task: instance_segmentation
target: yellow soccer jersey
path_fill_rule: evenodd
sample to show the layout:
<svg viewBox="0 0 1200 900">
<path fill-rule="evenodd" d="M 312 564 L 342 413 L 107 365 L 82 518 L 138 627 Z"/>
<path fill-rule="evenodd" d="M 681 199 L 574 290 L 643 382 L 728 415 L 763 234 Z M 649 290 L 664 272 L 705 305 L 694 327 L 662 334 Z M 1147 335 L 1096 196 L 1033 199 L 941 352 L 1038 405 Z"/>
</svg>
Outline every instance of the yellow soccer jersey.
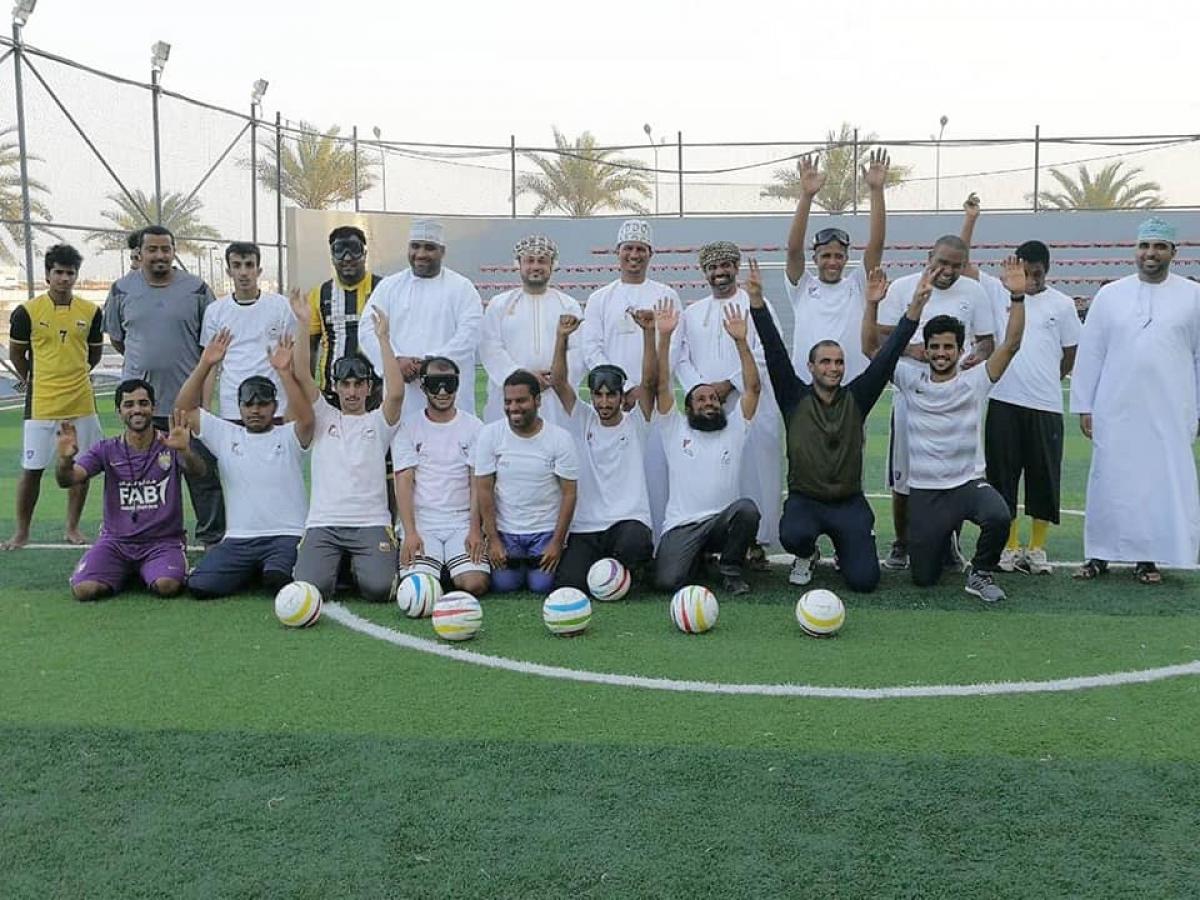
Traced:
<svg viewBox="0 0 1200 900">
<path fill-rule="evenodd" d="M 62 419 L 90 415 L 96 411 L 94 395 L 90 379 L 89 348 L 102 344 L 102 315 L 98 305 L 74 296 L 69 306 L 56 306 L 47 293 L 18 306 L 12 313 L 10 323 L 10 341 L 15 345 L 30 345 L 30 376 L 25 405 L 25 418 L 37 420 Z"/>
</svg>

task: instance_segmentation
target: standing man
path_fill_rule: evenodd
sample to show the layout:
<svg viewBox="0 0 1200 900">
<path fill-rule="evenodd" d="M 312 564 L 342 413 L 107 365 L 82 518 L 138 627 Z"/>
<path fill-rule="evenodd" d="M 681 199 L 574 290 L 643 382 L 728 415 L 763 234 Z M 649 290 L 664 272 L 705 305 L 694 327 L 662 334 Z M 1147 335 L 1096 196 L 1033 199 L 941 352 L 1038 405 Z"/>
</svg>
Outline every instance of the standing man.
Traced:
<svg viewBox="0 0 1200 900">
<path fill-rule="evenodd" d="M 627 312 L 643 333 L 642 367 L 638 387 L 628 391 L 626 373 L 618 366 L 603 364 L 593 368 L 586 378 L 592 404 L 581 404 L 568 376 L 568 340 L 581 324 L 577 316 L 563 315 L 559 321 L 551 382 L 566 415 L 580 459 L 578 502 L 568 541 L 558 573 L 557 584 L 588 591 L 587 574 L 594 563 L 609 556 L 616 559 L 632 573 L 639 573 L 654 554 L 650 507 L 644 469 L 645 453 L 654 398 L 657 363 L 654 344 L 654 313 L 645 309 Z M 624 398 L 632 393 L 638 398 L 636 406 L 627 413 L 623 411 Z M 671 301 L 664 297 L 659 303 L 665 307 Z"/>
<path fill-rule="evenodd" d="M 303 402 L 293 368 L 294 336 L 281 332 L 273 345 L 260 344 L 258 348 L 294 402 L 296 419 L 276 427 L 274 423 L 278 408 L 276 381 L 255 373 L 239 383 L 235 396 L 239 405 L 236 423 L 213 415 L 201 407 L 202 389 L 211 372 L 225 359 L 239 340 L 225 327 L 207 343 L 196 369 L 180 389 L 176 403 L 193 435 L 204 441 L 217 461 L 227 507 L 226 536 L 202 557 L 188 578 L 188 589 L 201 599 L 231 595 L 255 581 L 273 592 L 291 581 L 307 513 L 307 493 L 303 475 L 303 458 L 313 437 L 314 423 L 311 405 Z"/>
<path fill-rule="evenodd" d="M 313 289 L 308 296 L 309 310 L 307 314 L 311 358 L 316 361 L 317 384 L 323 390 L 332 391 L 332 367 L 335 360 L 358 353 L 362 336 L 359 331 L 366 304 L 383 277 L 367 272 L 367 238 L 362 230 L 354 226 L 338 226 L 330 232 L 328 238 L 334 277 Z M 380 360 L 375 360 L 376 371 L 379 371 Z"/>
<path fill-rule="evenodd" d="M 383 353 L 384 385 L 380 407 L 368 411 L 367 402 L 373 391 L 375 374 L 369 362 L 357 353 L 336 359 L 330 370 L 337 407 L 325 399 L 312 377 L 305 342 L 297 344 L 293 368 L 300 385 L 291 416 L 300 421 L 313 409 L 314 431 L 311 447 L 311 498 L 304 534 L 298 549 L 294 578 L 315 585 L 325 599 L 333 597 L 343 559 L 349 557 L 352 576 L 361 597 L 370 602 L 387 602 L 392 596 L 397 569 L 397 549 L 387 497 L 386 456 L 398 429 L 405 394 L 399 361 L 386 345 Z M 311 308 L 297 289 L 289 297 L 298 321 Z M 376 309 L 370 322 L 377 335 L 388 335 L 387 315 Z"/>
<path fill-rule="evenodd" d="M 1200 285 L 1169 272 L 1176 250 L 1176 228 L 1164 220 L 1153 216 L 1138 227 L 1135 257 L 1137 273 L 1103 286 L 1095 295 L 1083 325 L 1071 391 L 1071 410 L 1079 414 L 1082 433 L 1094 442 L 1088 486 L 1084 541 L 1086 561 L 1075 574 L 1088 580 L 1104 573 L 1110 560 L 1135 562 L 1135 577 L 1143 584 L 1160 584 L 1163 578 L 1156 565 L 1193 566 L 1200 550 L 1200 504 L 1192 445 L 1196 438 L 1200 390 Z"/>
<path fill-rule="evenodd" d="M 1022 263 L 1012 256 L 1004 262 L 1004 282 L 1010 293 L 1011 311 L 1004 341 L 983 364 L 960 372 L 960 362 L 965 346 L 966 329 L 960 319 L 945 314 L 929 319 L 922 328 L 926 365 L 897 364 L 892 381 L 905 400 L 909 458 L 910 550 L 913 582 L 919 586 L 936 584 L 944 567 L 946 546 L 965 521 L 975 522 L 981 529 L 973 559 L 967 569 L 965 591 L 991 604 L 1005 598 L 1005 593 L 992 579 L 1012 520 L 1001 494 L 983 479 L 981 428 L 984 404 L 993 384 L 1001 378 L 1021 345 L 1024 323 L 1025 272 Z M 924 271 L 915 293 L 933 292 L 939 270 L 933 264 Z"/>
<path fill-rule="evenodd" d="M 737 284 L 741 253 L 734 243 L 722 241 L 705 245 L 699 253 L 700 267 L 711 288 L 711 296 L 690 305 L 683 311 L 679 327 L 676 374 L 685 392 L 690 393 L 699 385 L 711 385 L 726 413 L 731 418 L 745 388 L 739 348 L 724 324 L 727 310 L 736 306 L 743 320 L 749 322 L 749 297 Z M 752 499 L 761 517 L 756 542 L 751 548 L 749 560 L 754 567 L 766 567 L 765 548 L 777 542 L 783 490 L 781 456 L 783 424 L 768 383 L 762 389 L 766 400 L 754 417 L 746 416 L 746 422 L 752 422 L 746 453 L 740 454 L 739 495 Z M 756 381 L 762 386 L 766 380 L 764 355 L 756 331 L 750 328 L 745 339 L 758 368 Z"/>
<path fill-rule="evenodd" d="M 824 185 L 827 174 L 819 169 L 819 159 L 804 155 L 798 163 L 801 194 L 788 236 L 785 286 L 794 314 L 791 357 L 801 382 L 811 383 L 812 375 L 805 361 L 812 347 L 823 341 L 835 341 L 844 353 L 844 378 L 850 382 L 867 368 L 868 360 L 861 346 L 861 325 L 867 285 L 867 274 L 878 268 L 882 260 L 886 233 L 886 213 L 884 193 L 890 160 L 882 149 L 870 153 L 868 165 L 863 167 L 862 176 L 870 192 L 870 231 L 861 266 L 845 273 L 850 247 L 850 234 L 839 228 L 824 228 L 815 233 L 811 246 L 815 275 L 808 274 L 805 259 L 807 225 L 813 201 Z"/>
<path fill-rule="evenodd" d="M 936 316 L 949 316 L 962 321 L 972 352 L 964 357 L 960 346 L 961 366 L 965 371 L 990 356 L 994 345 L 994 326 L 991 306 L 986 294 L 977 282 L 961 277 L 967 263 L 968 247 L 957 235 L 945 235 L 937 240 L 929 254 L 929 266 L 933 267 L 932 294 L 924 307 L 921 326 Z M 905 569 L 909 564 L 907 515 L 909 454 L 905 395 L 897 394 L 893 399 L 886 481 L 892 492 L 893 521 L 896 538 L 883 565 L 890 569 Z M 919 272 L 899 279 L 892 284 L 885 299 L 878 307 L 878 326 L 875 344 L 864 346 L 864 351 L 869 358 L 895 328 L 911 302 L 925 275 Z M 910 345 L 908 355 L 920 362 L 925 362 L 925 347 L 919 334 Z M 982 447 L 979 464 L 983 465 Z"/>
<path fill-rule="evenodd" d="M 650 223 L 639 218 L 622 222 L 617 237 L 617 252 L 620 274 L 618 279 L 599 289 L 590 296 L 584 309 L 584 320 L 580 332 L 584 366 L 589 371 L 601 366 L 616 366 L 626 373 L 639 373 L 643 368 L 644 339 L 633 314 L 639 311 L 652 313 L 659 302 L 665 298 L 677 309 L 683 310 L 677 291 L 668 285 L 648 278 L 647 274 L 653 254 L 653 235 Z M 644 464 L 654 535 L 660 535 L 667 501 L 667 477 L 666 460 L 658 430 L 651 429 L 646 436 Z M 640 386 L 633 386 L 623 399 L 623 411 L 630 412 L 640 401 Z"/>
<path fill-rule="evenodd" d="M 443 356 L 423 360 L 418 378 L 426 399 L 423 415 L 410 419 L 393 440 L 392 449 L 398 514 L 403 534 L 400 552 L 401 573 L 424 571 L 440 581 L 447 576 L 455 588 L 480 596 L 488 591 L 490 578 L 474 476 L 474 461 L 477 438 L 483 424 L 477 417 L 456 407 L 456 396 L 461 387 L 460 373 L 455 362 Z"/>
<path fill-rule="evenodd" d="M 514 247 L 514 256 L 518 265 L 522 286 L 499 294 L 491 300 L 483 318 L 479 355 L 489 379 L 488 396 L 483 418 L 485 422 L 495 421 L 503 415 L 503 385 L 508 375 L 520 369 L 532 372 L 538 378 L 543 394 L 539 412 L 545 421 L 562 426 L 568 420 L 558 395 L 545 393 L 551 384 L 550 374 L 559 320 L 564 314 L 578 319 L 583 313 L 577 301 L 549 285 L 558 253 L 555 243 L 545 235 L 533 235 L 522 239 Z M 573 385 L 578 382 L 582 367 L 579 353 L 573 351 L 569 355 L 566 377 Z"/>
<path fill-rule="evenodd" d="M 285 335 L 295 334 L 295 320 L 287 299 L 280 294 L 260 291 L 259 282 L 262 272 L 260 247 L 251 242 L 232 242 L 225 250 L 227 270 L 233 285 L 232 293 L 217 300 L 205 310 L 201 343 L 205 348 L 224 329 L 232 336 L 221 355 L 218 369 L 220 388 L 220 415 L 224 420 L 240 421 L 239 391 L 243 382 L 252 377 L 265 378 L 274 385 L 277 406 L 274 415 L 281 417 L 287 412 L 287 395 L 279 396 L 283 387 L 280 377 L 270 363 L 266 348 L 278 346 Z"/>
<path fill-rule="evenodd" d="M 114 348 L 124 356 L 123 378 L 141 378 L 153 386 L 158 409 L 165 412 L 154 421 L 154 427 L 162 432 L 170 431 L 169 415 L 179 390 L 199 361 L 201 350 L 200 339 L 205 310 L 214 300 L 211 290 L 201 279 L 175 267 L 175 243 L 172 231 L 160 225 L 151 225 L 141 229 L 141 269 L 125 276 L 113 284 L 104 307 L 104 327 Z M 196 519 L 195 539 L 207 547 L 218 542 L 224 534 L 223 502 L 215 462 L 200 443 L 194 450 L 204 459 L 205 465 L 185 474 Z"/>
<path fill-rule="evenodd" d="M 187 572 L 180 475 L 202 475 L 205 461 L 191 449 L 189 432 L 183 412 L 167 418 L 170 432 L 163 436 L 155 430 L 155 391 L 151 384 L 141 379 L 128 379 L 119 384 L 113 397 L 124 428 L 123 434 L 101 441 L 80 456 L 75 427 L 69 422 L 61 422 L 57 440 L 56 482 L 66 489 L 104 473 L 104 510 L 100 536 L 79 561 L 70 579 L 73 595 L 80 601 L 96 600 L 119 592 L 132 575 L 138 575 L 151 592 L 166 598 L 181 591 Z"/>
<path fill-rule="evenodd" d="M 658 370 L 656 427 L 661 428 L 669 469 L 670 489 L 663 534 L 655 562 L 656 587 L 674 593 L 696 573 L 705 553 L 718 553 L 724 590 L 736 596 L 750 591 L 742 571 L 760 524 L 760 512 L 754 501 L 742 495 L 740 472 L 759 404 L 760 386 L 758 365 L 749 346 L 748 317 L 735 302 L 720 309 L 722 324 L 734 346 L 740 363 L 738 402 L 727 417 L 718 384 L 699 382 L 689 389 L 684 401 L 685 418 L 676 410 L 670 375 L 670 346 L 681 315 L 665 303 L 656 312 Z M 752 270 L 748 288 L 765 307 L 757 266 Z"/>
<path fill-rule="evenodd" d="M 576 505 L 576 486 L 579 466 L 573 440 L 567 431 L 540 418 L 541 382 L 533 373 L 517 369 L 504 380 L 505 419 L 486 424 L 479 434 L 476 451 L 475 475 L 485 538 L 492 567 L 492 587 L 499 592 L 512 592 L 524 586 L 536 593 L 547 593 L 553 588 L 555 572 L 561 559 Z"/>
<path fill-rule="evenodd" d="M 401 363 L 404 380 L 407 384 L 408 400 L 404 407 L 406 420 L 419 416 L 424 408 L 424 400 L 418 379 L 422 360 L 436 356 L 447 357 L 455 362 L 466 381 L 465 389 L 458 392 L 457 407 L 473 415 L 476 410 L 474 377 L 483 311 L 481 298 L 470 280 L 443 265 L 446 249 L 443 225 L 431 220 L 413 220 L 408 247 L 409 268 L 382 280 L 367 306 L 383 310 L 391 324 L 391 344 Z M 373 333 L 363 334 L 362 351 L 378 369 L 382 362 L 378 344 Z"/>
<path fill-rule="evenodd" d="M 103 438 L 89 374 L 102 357 L 102 314 L 96 305 L 73 294 L 82 257 L 74 247 L 62 244 L 51 247 L 44 258 L 48 292 L 15 307 L 10 318 L 9 356 L 18 377 L 17 389 L 25 393 L 22 472 L 16 491 L 16 528 L 11 538 L 1 546 L 5 549 L 20 549 L 28 543 L 32 517 L 39 496 L 43 471 L 54 458 L 55 436 L 60 421 L 69 421 L 74 429 L 79 449 L 86 451 Z M 86 538 L 79 530 L 79 522 L 87 495 L 87 481 L 71 487 L 68 497 L 65 539 L 72 544 L 86 544 Z"/>
</svg>

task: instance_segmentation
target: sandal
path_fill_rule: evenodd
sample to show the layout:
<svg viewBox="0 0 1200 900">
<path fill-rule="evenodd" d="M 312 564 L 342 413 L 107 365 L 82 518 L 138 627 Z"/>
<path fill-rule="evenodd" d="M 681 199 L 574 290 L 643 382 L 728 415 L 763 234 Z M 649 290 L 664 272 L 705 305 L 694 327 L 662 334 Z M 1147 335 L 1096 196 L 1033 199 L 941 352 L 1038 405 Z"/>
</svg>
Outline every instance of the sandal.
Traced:
<svg viewBox="0 0 1200 900">
<path fill-rule="evenodd" d="M 1108 565 L 1107 561 L 1099 559 L 1088 559 L 1077 569 L 1073 572 L 1072 577 L 1081 580 L 1092 580 L 1107 574 L 1108 570 Z"/>
<path fill-rule="evenodd" d="M 1138 582 L 1145 585 L 1157 585 L 1162 583 L 1163 579 L 1162 575 L 1153 562 L 1140 562 L 1135 565 L 1134 576 Z"/>
</svg>

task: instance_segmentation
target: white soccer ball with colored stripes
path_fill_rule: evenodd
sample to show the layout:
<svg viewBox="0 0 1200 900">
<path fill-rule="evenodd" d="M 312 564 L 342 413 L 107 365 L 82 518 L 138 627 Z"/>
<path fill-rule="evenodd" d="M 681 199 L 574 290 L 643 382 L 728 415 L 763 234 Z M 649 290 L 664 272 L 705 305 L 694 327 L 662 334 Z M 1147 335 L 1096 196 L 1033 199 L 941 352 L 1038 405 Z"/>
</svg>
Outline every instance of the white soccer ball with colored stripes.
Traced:
<svg viewBox="0 0 1200 900">
<path fill-rule="evenodd" d="M 414 572 L 404 576 L 396 591 L 396 601 L 401 613 L 410 618 L 425 618 L 431 616 L 435 605 L 442 596 L 440 580 L 424 572 Z"/>
<path fill-rule="evenodd" d="M 803 594 L 797 602 L 795 610 L 796 619 L 804 633 L 813 637 L 829 637 L 835 635 L 843 626 L 845 619 L 845 610 L 843 602 L 834 592 L 824 589 L 814 589 Z"/>
<path fill-rule="evenodd" d="M 472 638 L 479 632 L 482 622 L 482 608 L 477 598 L 465 591 L 452 591 L 444 595 L 436 602 L 432 614 L 432 622 L 434 630 L 438 637 L 448 641 L 464 641 Z"/>
<path fill-rule="evenodd" d="M 590 567 L 587 576 L 587 582 L 590 593 L 597 601 L 606 602 L 620 600 L 627 594 L 631 586 L 631 576 L 627 568 L 617 560 L 612 558 L 606 558 L 598 561 Z"/>
<path fill-rule="evenodd" d="M 592 610 L 590 599 L 584 592 L 572 587 L 565 587 L 554 590 L 546 598 L 543 605 L 543 620 L 550 633 L 561 636 L 575 636 L 586 630 L 591 620 Z"/>
<path fill-rule="evenodd" d="M 295 581 L 282 587 L 276 595 L 274 603 L 275 613 L 280 622 L 286 626 L 296 628 L 304 628 L 315 624 L 320 617 L 322 606 L 322 598 L 318 589 L 308 582 Z"/>
<path fill-rule="evenodd" d="M 706 632 L 715 626 L 719 615 L 719 607 L 716 597 L 708 588 L 697 585 L 688 585 L 678 590 L 673 596 L 670 607 L 671 618 L 678 629 L 686 633 L 696 634 Z"/>
</svg>

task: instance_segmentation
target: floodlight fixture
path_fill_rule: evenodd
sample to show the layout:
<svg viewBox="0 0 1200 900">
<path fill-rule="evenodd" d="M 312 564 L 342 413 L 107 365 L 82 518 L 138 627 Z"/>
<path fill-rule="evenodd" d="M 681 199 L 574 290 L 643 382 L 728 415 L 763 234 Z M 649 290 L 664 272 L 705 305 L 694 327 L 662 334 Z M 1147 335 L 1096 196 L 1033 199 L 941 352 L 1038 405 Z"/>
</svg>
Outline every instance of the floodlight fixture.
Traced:
<svg viewBox="0 0 1200 900">
<path fill-rule="evenodd" d="M 159 40 L 152 45 L 152 58 L 151 63 L 153 72 L 157 73 L 161 73 L 164 69 L 170 55 L 171 49 L 171 45 L 167 42 Z"/>
<path fill-rule="evenodd" d="M 29 17 L 33 12 L 37 4 L 37 0 L 19 0 L 15 4 L 12 10 L 12 18 L 15 25 L 22 28 L 27 22 Z"/>
<path fill-rule="evenodd" d="M 265 79 L 260 78 L 253 83 L 252 90 L 252 103 L 256 104 L 260 104 L 268 88 L 269 82 Z"/>
</svg>

